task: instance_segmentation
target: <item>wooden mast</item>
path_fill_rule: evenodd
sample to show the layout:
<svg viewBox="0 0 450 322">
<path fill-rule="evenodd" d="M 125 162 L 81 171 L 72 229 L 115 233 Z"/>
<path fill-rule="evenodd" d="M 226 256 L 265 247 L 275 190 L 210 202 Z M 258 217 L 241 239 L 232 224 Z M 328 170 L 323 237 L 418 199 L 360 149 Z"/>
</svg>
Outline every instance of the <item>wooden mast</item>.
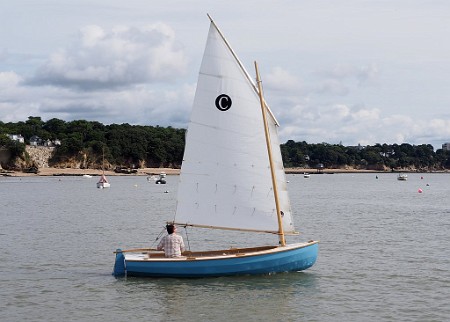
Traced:
<svg viewBox="0 0 450 322">
<path fill-rule="evenodd" d="M 270 168 L 275 200 L 276 208 L 279 230 L 279 239 L 281 247 L 286 245 L 286 244 L 283 226 L 279 200 L 278 195 L 278 189 L 276 181 L 276 176 L 273 163 L 271 146 L 270 137 L 267 120 L 266 113 L 266 108 L 263 96 L 261 81 L 258 68 L 257 62 L 255 60 L 256 79 L 261 107 L 262 115 L 264 124 L 266 143 L 268 152 Z"/>
<path fill-rule="evenodd" d="M 102 174 L 104 177 L 104 144 L 102 147 Z"/>
</svg>

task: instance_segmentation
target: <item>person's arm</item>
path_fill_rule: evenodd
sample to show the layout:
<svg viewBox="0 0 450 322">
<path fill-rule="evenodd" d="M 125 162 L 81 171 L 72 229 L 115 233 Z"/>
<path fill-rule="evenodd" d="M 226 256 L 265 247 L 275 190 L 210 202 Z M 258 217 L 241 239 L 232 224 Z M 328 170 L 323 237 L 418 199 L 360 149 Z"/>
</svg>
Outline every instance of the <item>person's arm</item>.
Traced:
<svg viewBox="0 0 450 322">
<path fill-rule="evenodd" d="M 162 238 L 159 243 L 157 247 L 157 250 L 164 250 L 164 238 Z"/>
<path fill-rule="evenodd" d="M 180 241 L 181 239 L 180 246 L 181 252 L 185 251 L 185 247 L 184 242 L 182 237 L 180 235 Z"/>
</svg>

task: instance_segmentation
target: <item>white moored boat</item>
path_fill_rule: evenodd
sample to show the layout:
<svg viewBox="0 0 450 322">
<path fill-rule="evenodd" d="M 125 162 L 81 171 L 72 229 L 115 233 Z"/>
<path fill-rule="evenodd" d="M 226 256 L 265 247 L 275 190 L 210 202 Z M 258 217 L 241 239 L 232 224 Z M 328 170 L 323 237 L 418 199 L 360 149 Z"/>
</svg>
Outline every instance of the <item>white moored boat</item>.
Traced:
<svg viewBox="0 0 450 322">
<path fill-rule="evenodd" d="M 104 170 L 104 150 L 103 148 L 102 157 L 102 175 L 101 175 L 99 180 L 97 183 L 97 188 L 103 189 L 104 188 L 110 188 L 110 184 L 106 177 Z"/>
<path fill-rule="evenodd" d="M 97 183 L 97 188 L 110 188 L 110 184 L 107 179 L 105 175 L 103 174 L 105 173 L 103 173 L 100 178 L 98 182 Z"/>
</svg>

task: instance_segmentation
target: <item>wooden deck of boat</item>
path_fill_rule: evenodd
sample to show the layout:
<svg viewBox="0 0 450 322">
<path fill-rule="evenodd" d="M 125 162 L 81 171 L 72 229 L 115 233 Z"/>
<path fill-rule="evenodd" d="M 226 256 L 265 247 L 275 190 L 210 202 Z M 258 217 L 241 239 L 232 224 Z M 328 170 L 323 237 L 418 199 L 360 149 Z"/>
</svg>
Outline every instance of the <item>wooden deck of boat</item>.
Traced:
<svg viewBox="0 0 450 322">
<path fill-rule="evenodd" d="M 183 252 L 181 256 L 189 258 L 196 257 L 194 258 L 205 257 L 228 256 L 233 255 L 237 256 L 251 253 L 263 251 L 272 249 L 278 246 L 259 246 L 261 247 L 241 248 L 233 248 L 221 250 L 193 251 L 195 252 L 187 251 Z M 160 252 L 149 251 L 145 253 L 151 258 L 165 258 L 164 253 Z"/>
<path fill-rule="evenodd" d="M 192 251 L 186 251 L 182 253 L 182 257 L 166 258 L 163 251 L 157 251 L 154 249 L 145 249 L 145 248 L 130 250 L 125 250 L 122 252 L 127 253 L 126 259 L 132 261 L 136 260 L 161 259 L 182 259 L 186 260 L 187 259 L 208 258 L 215 257 L 238 256 L 242 256 L 278 248 L 278 246 L 258 246 L 260 247 L 240 248 L 234 248 L 219 250 Z"/>
</svg>

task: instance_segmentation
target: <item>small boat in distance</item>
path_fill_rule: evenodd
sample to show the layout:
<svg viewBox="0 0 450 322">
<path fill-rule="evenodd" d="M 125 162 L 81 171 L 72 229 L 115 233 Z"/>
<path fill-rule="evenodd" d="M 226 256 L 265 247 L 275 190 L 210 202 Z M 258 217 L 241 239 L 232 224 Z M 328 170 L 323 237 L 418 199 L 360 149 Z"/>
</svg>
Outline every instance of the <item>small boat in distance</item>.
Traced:
<svg viewBox="0 0 450 322">
<path fill-rule="evenodd" d="M 258 67 L 255 61 L 256 84 L 248 73 L 209 14 L 210 27 L 203 59 L 201 64 L 193 106 L 186 136 L 185 150 L 179 178 L 176 213 L 168 223 L 175 224 L 181 227 L 195 227 L 199 229 L 222 229 L 224 234 L 232 230 L 242 233 L 251 247 L 228 248 L 226 244 L 213 250 L 191 251 L 190 247 L 179 257 L 166 258 L 162 252 L 150 248 L 141 248 L 125 250 L 117 249 L 113 274 L 117 276 L 162 277 L 182 278 L 266 274 L 306 270 L 315 263 L 318 253 L 318 241 L 309 240 L 287 243 L 285 236 L 298 235 L 294 226 L 278 136 L 278 123 L 263 97 Z M 268 245 L 252 245 L 259 242 L 258 233 L 273 234 L 275 240 Z"/>
<path fill-rule="evenodd" d="M 166 173 L 162 172 L 159 174 L 159 178 L 154 182 L 157 184 L 166 184 Z"/>
<path fill-rule="evenodd" d="M 100 178 L 98 182 L 97 183 L 97 188 L 101 188 L 99 189 L 106 188 L 110 188 L 110 184 L 107 179 L 104 173 L 103 173 Z"/>
<path fill-rule="evenodd" d="M 304 174 L 304 178 L 310 178 L 310 174 L 306 172 Z"/>
<path fill-rule="evenodd" d="M 97 188 L 101 189 L 106 188 L 110 188 L 110 184 L 107 179 L 104 172 L 104 149 L 103 147 L 102 156 L 102 174 L 98 182 L 97 183 Z"/>
<path fill-rule="evenodd" d="M 402 181 L 406 181 L 408 177 L 407 174 L 399 173 L 397 177 L 397 180 Z"/>
<path fill-rule="evenodd" d="M 154 181 L 157 184 L 166 184 L 166 173 L 164 172 L 162 172 L 157 176 L 153 174 L 152 175 L 147 177 L 147 181 L 150 182 Z"/>
</svg>

